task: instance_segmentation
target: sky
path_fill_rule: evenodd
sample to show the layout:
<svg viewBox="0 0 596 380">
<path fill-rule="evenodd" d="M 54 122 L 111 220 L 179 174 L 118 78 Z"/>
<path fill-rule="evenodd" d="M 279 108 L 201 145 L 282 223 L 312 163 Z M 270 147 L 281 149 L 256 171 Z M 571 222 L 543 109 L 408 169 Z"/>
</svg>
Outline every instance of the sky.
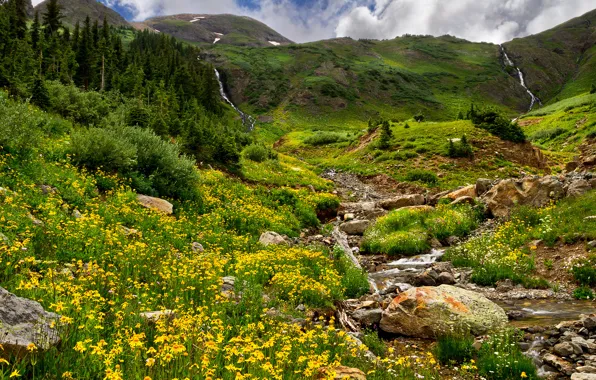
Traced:
<svg viewBox="0 0 596 380">
<path fill-rule="evenodd" d="M 152 16 L 182 13 L 227 13 L 250 16 L 265 23 L 294 42 L 304 42 L 339 37 L 390 39 L 406 34 L 444 35 L 449 34 L 472 41 L 500 43 L 519 37 L 541 32 L 596 8 L 596 0 L 101 0 L 130 20 L 141 21 Z M 35 4 L 42 0 L 33 0 Z"/>
</svg>

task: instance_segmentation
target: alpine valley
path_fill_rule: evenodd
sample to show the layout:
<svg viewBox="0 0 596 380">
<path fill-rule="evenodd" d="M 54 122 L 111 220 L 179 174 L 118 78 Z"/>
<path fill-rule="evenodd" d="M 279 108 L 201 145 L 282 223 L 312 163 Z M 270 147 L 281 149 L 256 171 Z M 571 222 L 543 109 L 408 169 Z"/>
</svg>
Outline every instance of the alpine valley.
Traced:
<svg viewBox="0 0 596 380">
<path fill-rule="evenodd" d="M 452 36 L 405 35 L 387 40 L 340 38 L 297 44 L 261 22 L 241 15 L 202 13 L 167 15 L 132 22 L 128 6 L 109 7 L 94 0 L 46 0 L 34 6 L 27 0 L 0 0 L 0 379 L 172 380 L 177 379 L 555 379 L 596 380 L 596 9 L 546 31 L 500 44 L 472 42 Z"/>
</svg>

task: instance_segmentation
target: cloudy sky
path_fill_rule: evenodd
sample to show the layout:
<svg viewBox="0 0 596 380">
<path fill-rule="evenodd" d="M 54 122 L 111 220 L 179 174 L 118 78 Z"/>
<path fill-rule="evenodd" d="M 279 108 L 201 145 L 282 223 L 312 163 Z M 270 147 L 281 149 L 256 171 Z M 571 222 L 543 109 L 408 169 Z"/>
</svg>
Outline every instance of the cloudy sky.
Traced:
<svg viewBox="0 0 596 380">
<path fill-rule="evenodd" d="M 100 0 L 126 15 L 128 19 L 141 20 L 158 15 L 182 13 L 228 13 L 250 16 L 264 22 L 285 36 L 297 42 L 303 42 L 335 37 L 388 39 L 408 33 L 437 35 L 450 34 L 473 41 L 485 41 L 497 43 L 540 32 L 596 8 L 596 0 Z"/>
</svg>

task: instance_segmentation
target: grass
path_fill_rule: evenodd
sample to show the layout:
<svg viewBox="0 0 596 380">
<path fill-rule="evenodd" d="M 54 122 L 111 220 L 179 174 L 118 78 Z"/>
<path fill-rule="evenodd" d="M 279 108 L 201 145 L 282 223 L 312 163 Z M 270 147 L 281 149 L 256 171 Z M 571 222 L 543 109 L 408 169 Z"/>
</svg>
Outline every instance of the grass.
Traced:
<svg viewBox="0 0 596 380">
<path fill-rule="evenodd" d="M 464 236 L 476 228 L 480 217 L 470 205 L 450 206 L 439 205 L 435 210 L 419 210 L 403 209 L 394 211 L 379 219 L 365 232 L 362 247 L 363 252 L 370 253 L 385 253 L 391 255 L 401 255 L 410 256 L 420 254 L 430 250 L 430 241 L 433 237 L 443 241 L 451 236 Z"/>
<path fill-rule="evenodd" d="M 457 247 L 449 249 L 446 253 L 445 259 L 453 262 L 455 266 L 470 267 L 474 269 L 472 280 L 481 285 L 495 285 L 499 280 L 510 279 L 529 288 L 541 288 L 548 287 L 548 283 L 543 279 L 534 276 L 535 270 L 535 260 L 533 251 L 536 247 L 527 246 L 531 241 L 542 240 L 546 245 L 551 246 L 558 242 L 573 243 L 581 239 L 592 240 L 596 238 L 596 230 L 592 221 L 587 221 L 583 218 L 596 214 L 596 191 L 593 190 L 581 197 L 566 199 L 553 206 L 540 209 L 522 207 L 513 213 L 510 220 L 500 225 L 493 233 L 476 237 Z M 588 279 L 594 275 L 591 270 L 592 264 L 587 262 L 578 265 L 576 271 L 581 279 Z"/>
<path fill-rule="evenodd" d="M 474 358 L 475 350 L 473 346 L 474 342 L 474 338 L 469 336 L 451 335 L 448 335 L 437 338 L 436 352 L 435 355 L 441 364 L 445 365 L 454 364 L 460 364 L 468 362 Z"/>
</svg>

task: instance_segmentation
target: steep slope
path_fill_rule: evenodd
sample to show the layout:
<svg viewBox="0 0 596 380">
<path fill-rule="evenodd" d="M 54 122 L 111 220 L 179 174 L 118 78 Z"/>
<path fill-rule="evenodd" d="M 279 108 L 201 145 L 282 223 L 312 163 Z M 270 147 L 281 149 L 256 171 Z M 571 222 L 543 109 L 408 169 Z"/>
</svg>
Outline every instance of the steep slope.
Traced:
<svg viewBox="0 0 596 380">
<path fill-rule="evenodd" d="M 232 15 L 182 14 L 176 15 L 151 18 L 141 23 L 132 24 L 139 29 L 150 28 L 157 31 L 162 32 L 192 43 L 219 44 L 226 44 L 240 46 L 269 46 L 286 45 L 292 42 L 266 25 L 252 18 Z"/>
<path fill-rule="evenodd" d="M 434 120 L 453 120 L 459 112 L 467 110 L 471 102 L 499 105 L 513 114 L 527 110 L 530 100 L 516 77 L 507 73 L 500 59 L 499 47 L 493 44 L 473 43 L 452 37 L 407 36 L 386 41 L 362 40 L 358 41 L 346 38 L 296 45 L 266 48 L 241 48 L 215 45 L 204 48 L 204 58 L 222 69 L 228 89 L 234 101 L 257 113 L 266 113 L 279 109 L 311 116 L 335 116 L 353 120 L 367 121 L 371 113 L 379 112 L 388 118 L 407 119 L 420 112 Z"/>
<path fill-rule="evenodd" d="M 596 9 L 580 17 L 571 20 L 554 28 L 536 35 L 514 40 L 503 45 L 510 57 L 520 69 L 524 72 L 528 86 L 544 101 L 567 98 L 589 90 L 591 83 L 596 81 Z"/>
<path fill-rule="evenodd" d="M 117 27 L 130 26 L 130 24 L 118 13 L 107 7 L 101 3 L 95 0 L 59 0 L 59 4 L 62 9 L 62 13 L 64 17 L 63 22 L 71 25 L 75 25 L 78 22 L 82 24 L 89 15 L 91 22 L 98 21 L 101 25 L 101 23 L 105 17 L 110 25 Z M 46 0 L 35 7 L 35 10 L 42 14 L 46 11 L 46 5 L 48 0 Z"/>
</svg>

